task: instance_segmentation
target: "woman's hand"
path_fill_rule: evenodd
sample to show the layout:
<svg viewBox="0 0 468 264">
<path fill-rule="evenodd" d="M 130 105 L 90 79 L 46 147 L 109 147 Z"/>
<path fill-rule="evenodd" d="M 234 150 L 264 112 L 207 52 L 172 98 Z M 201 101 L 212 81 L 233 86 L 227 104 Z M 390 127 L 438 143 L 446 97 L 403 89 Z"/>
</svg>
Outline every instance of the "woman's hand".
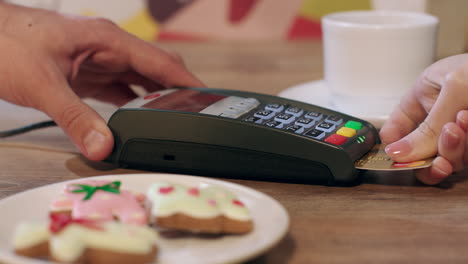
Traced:
<svg viewBox="0 0 468 264">
<path fill-rule="evenodd" d="M 400 162 L 412 161 L 437 156 L 430 168 L 420 170 L 416 172 L 417 177 L 426 184 L 436 184 L 440 182 L 452 173 L 462 170 L 468 162 L 467 134 L 468 124 L 468 54 L 463 54 L 446 58 L 435 63 L 426 69 L 418 79 L 412 90 L 401 100 L 400 104 L 381 129 L 380 136 L 384 143 L 393 143 L 387 146 L 386 151 L 395 161 Z"/>
</svg>

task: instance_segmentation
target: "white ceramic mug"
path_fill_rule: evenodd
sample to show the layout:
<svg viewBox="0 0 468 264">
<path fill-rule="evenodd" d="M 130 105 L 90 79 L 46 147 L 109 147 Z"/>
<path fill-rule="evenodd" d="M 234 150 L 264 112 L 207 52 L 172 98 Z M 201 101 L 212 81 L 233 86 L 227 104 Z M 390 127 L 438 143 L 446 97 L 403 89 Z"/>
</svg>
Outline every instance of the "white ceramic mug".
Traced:
<svg viewBox="0 0 468 264">
<path fill-rule="evenodd" d="M 438 21 L 436 17 L 426 14 L 414 12 L 388 11 L 353 11 L 328 14 L 322 18 L 322 24 L 324 48 L 324 72 L 326 84 L 330 90 L 332 102 L 337 110 L 353 115 L 361 116 L 370 114 L 375 115 L 388 115 L 398 103 L 402 96 L 414 85 L 415 81 L 422 71 L 433 62 L 435 58 Z"/>
</svg>

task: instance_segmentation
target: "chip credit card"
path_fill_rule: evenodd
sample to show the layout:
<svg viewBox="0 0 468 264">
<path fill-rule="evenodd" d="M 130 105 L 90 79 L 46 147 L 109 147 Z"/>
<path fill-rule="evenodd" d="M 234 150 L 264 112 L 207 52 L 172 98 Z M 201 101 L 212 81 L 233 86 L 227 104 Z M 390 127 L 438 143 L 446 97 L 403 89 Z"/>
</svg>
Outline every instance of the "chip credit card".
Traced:
<svg viewBox="0 0 468 264">
<path fill-rule="evenodd" d="M 395 171 L 398 170 L 408 170 L 419 169 L 429 167 L 434 159 L 434 157 L 432 158 L 410 162 L 401 163 L 393 161 L 385 152 L 385 144 L 376 144 L 371 150 L 360 159 L 355 162 L 354 165 L 356 169 L 367 170 Z"/>
</svg>

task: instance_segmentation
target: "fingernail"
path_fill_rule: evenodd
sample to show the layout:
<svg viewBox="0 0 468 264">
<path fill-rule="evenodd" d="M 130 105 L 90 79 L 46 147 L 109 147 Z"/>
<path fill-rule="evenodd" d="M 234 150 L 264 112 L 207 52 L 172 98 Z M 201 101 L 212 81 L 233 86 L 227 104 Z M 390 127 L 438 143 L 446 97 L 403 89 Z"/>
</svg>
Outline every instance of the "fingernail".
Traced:
<svg viewBox="0 0 468 264">
<path fill-rule="evenodd" d="M 460 137 L 456 134 L 449 128 L 448 127 L 444 127 L 443 129 L 443 133 L 442 138 L 443 142 L 447 147 L 452 148 L 456 148 L 460 143 Z"/>
<path fill-rule="evenodd" d="M 468 126 L 468 122 L 467 118 L 466 113 L 462 112 L 459 112 L 457 115 L 458 122 L 460 123 L 463 129 L 467 128 Z"/>
<path fill-rule="evenodd" d="M 438 180 L 441 179 L 445 178 L 450 175 L 449 174 L 449 173 L 443 170 L 442 169 L 435 166 L 433 166 L 433 170 L 437 172 L 438 175 L 434 175 L 436 176 L 434 178 Z"/>
<path fill-rule="evenodd" d="M 102 146 L 105 142 L 105 137 L 103 134 L 96 130 L 91 130 L 85 137 L 83 141 L 83 144 L 87 153 L 85 153 L 89 156 L 92 156 L 100 151 Z"/>
<path fill-rule="evenodd" d="M 404 139 L 397 142 L 391 144 L 385 147 L 385 152 L 393 158 L 399 157 L 403 157 L 409 154 L 412 150 L 411 146 L 408 140 L 406 139 Z"/>
</svg>

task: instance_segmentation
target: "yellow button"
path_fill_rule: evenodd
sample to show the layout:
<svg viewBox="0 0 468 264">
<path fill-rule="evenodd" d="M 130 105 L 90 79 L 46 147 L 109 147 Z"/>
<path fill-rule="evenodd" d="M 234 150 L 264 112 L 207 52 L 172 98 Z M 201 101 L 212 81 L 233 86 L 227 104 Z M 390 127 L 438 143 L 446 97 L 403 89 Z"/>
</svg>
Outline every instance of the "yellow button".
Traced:
<svg viewBox="0 0 468 264">
<path fill-rule="evenodd" d="M 347 137 L 352 137 L 356 134 L 356 130 L 351 128 L 345 127 L 343 127 L 339 129 L 336 133 L 336 134 L 341 135 Z"/>
</svg>

